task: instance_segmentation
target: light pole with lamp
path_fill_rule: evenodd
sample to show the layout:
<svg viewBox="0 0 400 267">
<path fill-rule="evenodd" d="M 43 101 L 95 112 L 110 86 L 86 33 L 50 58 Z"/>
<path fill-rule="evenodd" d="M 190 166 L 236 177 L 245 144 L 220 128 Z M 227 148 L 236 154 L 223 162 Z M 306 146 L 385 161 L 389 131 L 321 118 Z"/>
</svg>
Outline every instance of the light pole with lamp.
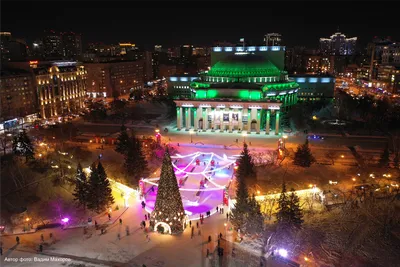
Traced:
<svg viewBox="0 0 400 267">
<path fill-rule="evenodd" d="M 243 138 L 243 143 L 246 143 L 246 139 L 245 139 L 247 135 L 247 132 L 243 132 L 242 134 Z"/>
<path fill-rule="evenodd" d="M 191 143 L 193 143 L 192 134 L 193 136 L 194 132 L 193 129 L 190 129 L 189 132 L 191 139 Z"/>
<path fill-rule="evenodd" d="M 288 136 L 287 135 L 283 135 L 283 148 L 286 149 L 286 142 L 288 138 Z"/>
</svg>

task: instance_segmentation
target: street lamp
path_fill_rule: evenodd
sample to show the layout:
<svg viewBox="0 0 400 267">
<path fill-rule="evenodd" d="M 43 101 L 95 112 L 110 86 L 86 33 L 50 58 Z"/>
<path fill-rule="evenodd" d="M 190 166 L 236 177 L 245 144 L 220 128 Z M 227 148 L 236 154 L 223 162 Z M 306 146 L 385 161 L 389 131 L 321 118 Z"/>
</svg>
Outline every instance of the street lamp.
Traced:
<svg viewBox="0 0 400 267">
<path fill-rule="evenodd" d="M 286 141 L 288 137 L 287 135 L 283 135 L 283 148 L 286 148 Z"/>
<path fill-rule="evenodd" d="M 193 136 L 194 132 L 191 128 L 189 131 L 189 132 L 191 139 L 191 143 L 193 143 L 192 134 Z"/>
<path fill-rule="evenodd" d="M 245 139 L 247 135 L 247 132 L 243 132 L 242 134 L 243 138 L 243 143 L 247 142 L 246 141 Z"/>
</svg>

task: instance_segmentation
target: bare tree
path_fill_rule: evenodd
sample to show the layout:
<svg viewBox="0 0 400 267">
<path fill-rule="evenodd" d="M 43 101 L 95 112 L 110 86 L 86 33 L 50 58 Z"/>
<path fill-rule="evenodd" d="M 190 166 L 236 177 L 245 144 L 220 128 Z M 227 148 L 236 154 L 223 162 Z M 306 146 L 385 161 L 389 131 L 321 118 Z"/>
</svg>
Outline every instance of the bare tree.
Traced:
<svg viewBox="0 0 400 267">
<path fill-rule="evenodd" d="M 329 150 L 329 151 L 325 153 L 325 157 L 331 161 L 332 165 L 336 164 L 335 163 L 335 161 L 338 157 L 338 155 L 337 151 L 331 150 Z"/>
</svg>

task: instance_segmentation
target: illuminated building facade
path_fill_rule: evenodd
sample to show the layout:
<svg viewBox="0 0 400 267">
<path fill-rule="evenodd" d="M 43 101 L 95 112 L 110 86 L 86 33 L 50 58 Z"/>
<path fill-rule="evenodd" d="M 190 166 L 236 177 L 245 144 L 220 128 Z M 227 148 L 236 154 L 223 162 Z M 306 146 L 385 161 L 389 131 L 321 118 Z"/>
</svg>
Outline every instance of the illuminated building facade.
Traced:
<svg viewBox="0 0 400 267">
<path fill-rule="evenodd" d="M 190 93 L 190 97 L 184 97 L 174 100 L 177 105 L 177 129 L 212 131 L 225 132 L 240 132 L 245 131 L 249 133 L 254 132 L 260 134 L 262 130 L 268 135 L 273 128 L 275 134 L 279 134 L 280 120 L 280 113 L 287 110 L 297 102 L 297 93 L 299 86 L 296 82 L 290 81 L 287 74 L 283 69 L 284 63 L 284 47 L 275 46 L 247 47 L 213 47 L 210 70 L 201 74 L 199 78 L 193 79 L 185 90 Z M 186 80 L 181 82 L 189 82 L 190 77 L 179 77 Z"/>
<path fill-rule="evenodd" d="M 101 63 L 83 63 L 88 73 L 87 81 L 87 94 L 91 97 L 117 97 L 121 95 L 125 95 L 136 89 L 142 89 L 144 80 L 144 66 L 145 60 L 130 61 L 113 61 Z"/>
<path fill-rule="evenodd" d="M 33 76 L 29 71 L 18 69 L 12 69 L 2 68 L 1 72 L 0 87 L 0 117 L 2 122 L 12 119 L 17 119 L 24 118 L 27 122 L 30 117 L 35 117 L 37 110 L 37 105 L 35 88 Z"/>
<path fill-rule="evenodd" d="M 86 91 L 86 77 L 87 73 L 84 67 L 76 62 L 60 61 L 62 62 L 56 62 L 44 64 L 40 64 L 35 68 L 33 70 L 35 76 L 39 109 L 42 118 L 44 119 L 55 116 L 62 116 L 71 112 L 75 112 L 84 107 L 84 99 Z"/>
<path fill-rule="evenodd" d="M 343 34 L 339 32 L 338 32 L 327 38 L 320 38 L 320 46 L 321 52 L 324 54 L 335 55 L 351 55 L 355 54 L 356 48 L 357 37 L 348 38 Z"/>
</svg>

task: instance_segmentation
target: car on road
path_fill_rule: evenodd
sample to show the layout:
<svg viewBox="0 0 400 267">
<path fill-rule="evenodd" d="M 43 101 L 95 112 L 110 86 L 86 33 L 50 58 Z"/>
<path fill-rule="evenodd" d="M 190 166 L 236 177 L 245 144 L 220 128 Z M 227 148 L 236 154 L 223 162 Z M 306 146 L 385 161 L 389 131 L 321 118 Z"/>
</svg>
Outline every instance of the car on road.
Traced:
<svg viewBox="0 0 400 267">
<path fill-rule="evenodd" d="M 316 135 L 309 135 L 308 134 L 307 139 L 314 140 L 324 140 L 325 138 L 324 136 Z"/>
</svg>

